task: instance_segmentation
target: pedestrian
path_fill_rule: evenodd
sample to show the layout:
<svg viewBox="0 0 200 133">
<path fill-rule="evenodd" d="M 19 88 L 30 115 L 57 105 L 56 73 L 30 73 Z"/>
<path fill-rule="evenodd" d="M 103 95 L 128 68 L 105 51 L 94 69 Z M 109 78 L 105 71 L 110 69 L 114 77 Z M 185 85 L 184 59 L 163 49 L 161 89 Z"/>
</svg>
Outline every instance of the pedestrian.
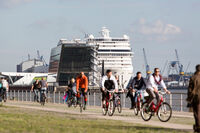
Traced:
<svg viewBox="0 0 200 133">
<path fill-rule="evenodd" d="M 5 103 L 7 99 L 7 97 L 9 87 L 9 85 L 6 78 L 4 78 L 2 79 L 3 89 L 3 99 Z"/>
<path fill-rule="evenodd" d="M 195 122 L 194 127 L 193 125 L 194 132 L 200 133 L 200 65 L 199 63 L 196 67 L 196 71 L 192 77 L 190 78 L 188 90 L 188 98 L 187 96 L 188 107 L 191 107 L 193 110 Z"/>
<path fill-rule="evenodd" d="M 36 80 L 33 84 L 31 90 L 32 91 L 34 92 L 34 103 L 35 101 L 39 102 L 39 94 L 41 87 L 41 85 L 38 79 L 36 79 Z"/>
<path fill-rule="evenodd" d="M 40 93 L 40 102 L 41 100 L 41 96 L 43 90 L 45 95 L 45 100 L 47 97 L 47 92 L 48 84 L 44 77 L 42 77 L 42 80 L 40 82 L 41 86 Z"/>
</svg>

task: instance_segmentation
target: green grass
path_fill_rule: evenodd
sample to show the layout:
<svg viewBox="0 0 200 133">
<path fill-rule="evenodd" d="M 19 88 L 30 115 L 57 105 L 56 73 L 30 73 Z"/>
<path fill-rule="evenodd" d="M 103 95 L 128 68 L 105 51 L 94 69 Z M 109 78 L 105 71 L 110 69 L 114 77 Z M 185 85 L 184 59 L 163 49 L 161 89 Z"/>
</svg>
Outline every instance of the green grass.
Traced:
<svg viewBox="0 0 200 133">
<path fill-rule="evenodd" d="M 167 129 L 156 127 L 151 127 L 143 125 L 133 124 L 123 122 L 119 121 L 105 120 L 100 119 L 102 120 L 92 118 L 88 118 L 83 115 L 74 115 L 63 113 L 59 113 L 42 111 L 26 109 L 10 107 L 9 107 L 4 106 L 0 107 L 0 133 L 133 133 L 131 132 L 138 133 L 150 133 L 148 132 L 157 133 L 169 133 L 178 132 L 180 133 L 184 131 Z"/>
</svg>

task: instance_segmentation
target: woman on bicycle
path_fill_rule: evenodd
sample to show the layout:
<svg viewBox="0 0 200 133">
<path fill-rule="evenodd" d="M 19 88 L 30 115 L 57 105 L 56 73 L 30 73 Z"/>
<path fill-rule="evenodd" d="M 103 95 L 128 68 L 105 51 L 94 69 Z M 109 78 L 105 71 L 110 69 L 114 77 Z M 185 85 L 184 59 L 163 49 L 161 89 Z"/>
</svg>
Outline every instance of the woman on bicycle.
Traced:
<svg viewBox="0 0 200 133">
<path fill-rule="evenodd" d="M 147 88 L 146 91 L 149 95 L 149 100 L 147 102 L 148 105 L 150 105 L 152 101 L 156 98 L 157 100 L 157 104 L 158 104 L 160 100 L 160 96 L 158 92 L 158 87 L 161 86 L 164 90 L 166 93 L 170 94 L 170 91 L 168 91 L 164 82 L 161 75 L 160 76 L 160 72 L 159 68 L 155 68 L 154 71 L 154 72 L 150 77 L 147 84 Z"/>
</svg>

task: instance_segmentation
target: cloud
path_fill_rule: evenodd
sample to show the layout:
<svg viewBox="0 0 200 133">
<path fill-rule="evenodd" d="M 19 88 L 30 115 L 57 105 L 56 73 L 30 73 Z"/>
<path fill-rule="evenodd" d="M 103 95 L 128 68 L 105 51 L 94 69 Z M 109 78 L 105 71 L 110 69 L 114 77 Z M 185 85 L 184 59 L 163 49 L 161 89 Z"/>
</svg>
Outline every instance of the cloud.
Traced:
<svg viewBox="0 0 200 133">
<path fill-rule="evenodd" d="M 166 24 L 160 20 L 158 20 L 152 24 L 149 24 L 145 22 L 147 21 L 143 18 L 141 19 L 140 19 L 139 23 L 140 25 L 139 32 L 143 34 L 155 34 L 166 35 L 177 34 L 181 33 L 181 29 L 179 27 L 172 24 Z"/>
<path fill-rule="evenodd" d="M 142 38 L 143 41 L 162 41 L 167 41 L 173 39 L 175 39 L 177 36 L 178 35 L 182 33 L 182 32 L 181 28 L 175 25 L 166 23 L 159 19 L 155 21 L 150 23 L 146 19 L 142 18 L 140 20 L 135 23 L 134 24 L 130 31 L 131 32 L 138 36 L 142 36 L 138 38 L 135 38 L 141 40 L 140 38 Z"/>
<path fill-rule="evenodd" d="M 34 0 L 0 0 L 0 7 L 8 8 L 21 4 L 31 2 Z"/>
</svg>

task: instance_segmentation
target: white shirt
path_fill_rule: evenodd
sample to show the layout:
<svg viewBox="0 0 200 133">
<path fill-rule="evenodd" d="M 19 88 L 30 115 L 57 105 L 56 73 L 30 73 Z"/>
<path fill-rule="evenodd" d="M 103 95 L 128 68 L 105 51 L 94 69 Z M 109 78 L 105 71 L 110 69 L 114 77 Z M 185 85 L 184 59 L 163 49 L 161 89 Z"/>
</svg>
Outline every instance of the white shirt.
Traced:
<svg viewBox="0 0 200 133">
<path fill-rule="evenodd" d="M 7 89 L 8 89 L 8 84 L 7 80 L 3 79 L 2 82 L 3 87 Z"/>
<path fill-rule="evenodd" d="M 111 79 L 108 79 L 107 75 L 103 76 L 101 84 L 102 89 L 103 88 L 105 88 L 104 84 L 106 80 L 110 80 L 113 80 L 115 87 L 115 89 L 118 89 L 118 84 L 116 79 L 112 74 L 110 78 Z"/>
<path fill-rule="evenodd" d="M 156 82 L 155 80 L 156 78 L 157 81 L 160 81 L 160 76 L 155 76 L 155 79 L 154 79 L 153 75 L 152 74 L 149 78 L 147 85 L 147 88 L 154 90 L 155 87 L 158 91 L 158 87 L 161 86 L 162 88 L 166 88 L 166 86 L 163 80 L 162 79 L 159 86 Z"/>
</svg>

